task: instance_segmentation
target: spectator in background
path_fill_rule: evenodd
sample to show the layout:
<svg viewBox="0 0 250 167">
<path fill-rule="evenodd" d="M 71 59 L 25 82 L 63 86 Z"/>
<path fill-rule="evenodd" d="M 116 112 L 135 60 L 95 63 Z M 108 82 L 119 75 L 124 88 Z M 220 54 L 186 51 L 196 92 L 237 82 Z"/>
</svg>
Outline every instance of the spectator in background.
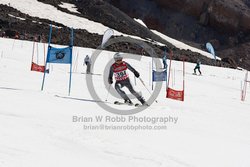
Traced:
<svg viewBox="0 0 250 167">
<path fill-rule="evenodd" d="M 91 66 L 91 60 L 87 54 L 84 60 L 84 62 L 87 67 L 86 73 L 88 74 L 92 73 L 90 72 Z"/>
<path fill-rule="evenodd" d="M 194 69 L 194 75 L 196 75 L 196 72 L 197 68 L 200 74 L 201 76 L 202 74 L 200 70 L 201 61 L 198 59 L 196 65 Z"/>
<path fill-rule="evenodd" d="M 167 61 L 168 51 L 169 51 L 167 47 L 165 47 L 164 55 L 162 59 L 163 64 L 163 68 L 166 69 L 167 67 Z"/>
</svg>

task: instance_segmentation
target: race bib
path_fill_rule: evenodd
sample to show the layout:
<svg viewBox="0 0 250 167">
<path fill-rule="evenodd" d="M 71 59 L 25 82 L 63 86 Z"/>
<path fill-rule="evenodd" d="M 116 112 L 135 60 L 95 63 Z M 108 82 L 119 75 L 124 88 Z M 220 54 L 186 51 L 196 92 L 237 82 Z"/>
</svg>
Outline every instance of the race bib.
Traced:
<svg viewBox="0 0 250 167">
<path fill-rule="evenodd" d="M 113 67 L 114 76 L 117 81 L 119 81 L 124 80 L 128 78 L 128 75 L 126 71 L 127 70 L 127 66 L 125 62 L 124 62 L 120 64 L 114 64 L 112 65 Z"/>
<path fill-rule="evenodd" d="M 128 78 L 128 73 L 127 75 L 126 70 L 123 71 L 117 72 L 114 73 L 114 75 L 116 80 L 121 81 L 119 80 L 124 80 Z"/>
</svg>

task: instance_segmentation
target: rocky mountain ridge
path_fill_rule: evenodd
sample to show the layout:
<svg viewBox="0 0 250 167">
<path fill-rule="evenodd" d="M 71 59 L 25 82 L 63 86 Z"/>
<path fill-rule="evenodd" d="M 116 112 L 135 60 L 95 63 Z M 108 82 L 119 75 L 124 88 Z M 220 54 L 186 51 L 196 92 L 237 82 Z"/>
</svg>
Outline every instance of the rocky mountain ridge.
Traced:
<svg viewBox="0 0 250 167">
<path fill-rule="evenodd" d="M 188 50 L 181 50 L 173 46 L 141 25 L 135 21 L 125 13 L 114 6 L 117 6 L 111 3 L 113 2 L 108 2 L 100 0 L 94 0 L 90 1 L 82 0 L 62 0 L 64 1 L 56 0 L 51 1 L 49 0 L 38 0 L 42 2 L 50 4 L 57 7 L 57 9 L 62 11 L 84 17 L 94 21 L 99 22 L 107 26 L 117 30 L 124 33 L 132 35 L 139 36 L 145 39 L 150 37 L 152 40 L 159 41 L 167 45 L 170 49 L 174 51 L 174 59 L 180 60 L 184 57 L 191 62 L 195 62 L 199 59 L 201 59 L 203 64 L 215 65 L 213 60 L 207 58 L 197 53 L 194 53 Z M 54 36 L 54 39 L 58 42 L 56 43 L 64 44 L 68 42 L 68 37 L 64 35 L 63 31 L 67 31 L 68 28 L 61 24 L 48 20 L 31 17 L 16 10 L 6 5 L 0 5 L 0 14 L 1 12 L 0 20 L 1 30 L 7 31 L 11 31 L 18 32 L 22 38 L 27 38 L 33 40 L 35 35 L 42 34 L 45 41 L 47 40 L 47 36 L 49 29 L 48 25 L 51 23 L 61 27 L 65 27 L 61 31 L 60 36 Z M 86 31 L 87 30 L 77 29 L 75 32 L 75 46 L 81 46 L 95 48 L 100 45 L 101 40 L 102 36 L 97 34 L 92 34 Z M 140 54 L 142 53 L 135 46 L 128 44 L 114 44 L 116 45 L 105 48 L 108 50 L 117 51 L 121 51 Z M 76 5 L 80 14 L 72 13 L 66 9 L 60 7 L 61 2 L 72 3 Z M 215 64 L 219 66 L 234 67 L 234 69 L 237 65 L 235 60 L 226 57 L 224 60 L 226 62 L 218 62 Z M 149 43 L 155 50 L 157 54 L 156 56 L 161 57 L 163 54 L 163 47 L 153 44 Z M 199 47 L 202 48 L 202 44 L 197 43 L 190 40 L 186 40 L 187 43 L 190 43 Z M 21 17 L 26 19 L 24 20 L 18 20 L 8 14 Z M 148 25 L 148 21 L 144 23 Z M 43 24 L 38 24 L 39 21 Z"/>
<path fill-rule="evenodd" d="M 157 30 L 173 38 L 183 41 L 201 49 L 205 49 L 203 45 L 207 42 L 212 43 L 216 51 L 216 54 L 220 57 L 231 61 L 245 68 L 250 69 L 250 52 L 249 48 L 250 40 L 250 0 L 173 0 L 143 0 L 135 2 L 132 0 L 123 1 L 119 0 L 105 0 L 126 13 L 133 18 L 138 18 L 144 21 L 144 22 L 149 28 Z"/>
</svg>

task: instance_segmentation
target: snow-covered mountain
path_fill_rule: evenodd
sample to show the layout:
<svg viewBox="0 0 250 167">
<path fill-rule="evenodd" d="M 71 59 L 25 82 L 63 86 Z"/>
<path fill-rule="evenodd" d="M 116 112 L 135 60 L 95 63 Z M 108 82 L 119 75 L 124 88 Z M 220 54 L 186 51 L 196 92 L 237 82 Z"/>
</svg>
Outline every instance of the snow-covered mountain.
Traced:
<svg viewBox="0 0 250 167">
<path fill-rule="evenodd" d="M 192 62 L 196 62 L 198 58 L 205 64 L 215 65 L 213 60 L 207 58 L 203 56 L 213 57 L 211 54 L 205 51 L 198 50 L 184 44 L 181 44 L 182 47 L 174 45 L 177 42 L 172 42 L 173 39 L 167 38 L 162 34 L 154 32 L 134 20 L 114 7 L 106 3 L 102 2 L 98 3 L 93 1 L 83 1 L 72 4 L 56 1 L 36 1 L 30 0 L 13 2 L 8 0 L 1 0 L 1 7 L 2 9 L 0 18 L 2 23 L 2 31 L 7 31 L 9 36 L 12 34 L 18 33 L 21 39 L 28 39 L 33 40 L 41 35 L 44 42 L 48 40 L 49 24 L 53 24 L 54 26 L 60 28 L 54 28 L 54 40 L 64 45 L 68 43 L 68 38 L 67 27 L 73 27 L 75 30 L 75 35 L 74 44 L 77 46 L 81 46 L 95 48 L 100 45 L 103 32 L 109 27 L 116 30 L 114 35 L 117 36 L 123 35 L 124 37 L 129 36 L 139 40 L 147 41 L 154 49 L 158 57 L 162 57 L 164 50 L 162 45 L 166 45 L 170 49 L 175 50 L 174 59 L 181 60 L 184 54 L 188 57 L 187 61 Z M 140 54 L 134 45 L 127 47 L 125 43 L 117 44 L 118 47 L 112 45 L 107 49 L 113 51 L 120 51 Z M 217 61 L 216 65 L 227 67 L 236 67 L 231 65 L 226 62 Z"/>
<path fill-rule="evenodd" d="M 131 17 L 141 19 L 150 29 L 154 29 L 166 35 L 182 41 L 188 42 L 193 46 L 201 48 L 209 41 L 215 48 L 217 56 L 222 57 L 224 62 L 226 58 L 244 68 L 250 69 L 250 57 L 249 59 L 250 52 L 249 48 L 250 36 L 250 0 L 215 0 L 217 1 L 206 0 L 143 0 L 135 2 L 132 0 L 122 1 L 124 0 L 103 0 L 110 3 L 120 9 Z"/>
<path fill-rule="evenodd" d="M 245 71 L 201 65 L 202 76 L 192 75 L 195 64 L 186 62 L 185 75 L 185 101 L 181 102 L 166 98 L 165 82 L 157 98 L 158 103 L 154 103 L 143 111 L 133 115 L 116 115 L 104 109 L 100 104 L 104 104 L 110 107 L 126 112 L 136 107 L 123 105 L 119 106 L 112 104 L 114 100 L 119 100 L 115 95 L 109 94 L 105 84 L 106 69 L 112 60 L 114 52 L 103 51 L 95 62 L 93 72 L 98 75 L 91 76 L 94 82 L 93 86 L 100 99 L 93 99 L 87 85 L 87 75 L 83 74 L 86 70 L 86 66 L 83 66 L 83 60 L 86 54 L 92 55 L 95 50 L 91 48 L 73 47 L 73 70 L 71 95 L 68 97 L 69 65 L 49 64 L 50 73 L 46 75 L 44 91 L 40 91 L 43 77 L 42 73 L 30 71 L 32 55 L 35 52 L 35 61 L 40 64 L 44 64 L 44 56 L 47 50 L 47 43 L 38 43 L 33 51 L 33 42 L 22 40 L 16 40 L 4 38 L 0 38 L 0 141 L 0 166 L 6 167 L 61 166 L 88 166 L 92 167 L 107 166 L 158 167 L 162 166 L 181 167 L 218 167 L 225 166 L 230 167 L 241 166 L 245 167 L 250 166 L 249 157 L 250 151 L 250 103 L 249 90 L 244 103 L 240 99 L 241 82 L 244 78 Z M 139 55 L 132 55 L 141 59 L 140 61 L 126 58 L 125 60 L 140 72 L 142 79 L 145 83 L 146 87 L 130 73 L 131 81 L 136 90 L 141 92 L 147 101 L 150 95 L 146 88 L 151 92 L 151 58 Z M 177 89 L 182 87 L 182 62 L 173 61 L 172 65 L 170 86 Z M 102 31 L 98 23 L 86 22 L 86 27 L 95 27 L 98 31 Z M 71 16 L 65 15 L 63 25 L 72 20 Z M 17 1 L 14 6 L 21 8 L 21 3 Z M 12 3 L 5 0 L 0 0 L 1 3 Z M 173 42 L 176 46 L 180 47 L 180 43 Z M 45 6 L 49 12 L 51 6 Z M 29 9 L 33 8 L 29 2 Z M 39 3 L 32 0 L 34 4 Z"/>
</svg>

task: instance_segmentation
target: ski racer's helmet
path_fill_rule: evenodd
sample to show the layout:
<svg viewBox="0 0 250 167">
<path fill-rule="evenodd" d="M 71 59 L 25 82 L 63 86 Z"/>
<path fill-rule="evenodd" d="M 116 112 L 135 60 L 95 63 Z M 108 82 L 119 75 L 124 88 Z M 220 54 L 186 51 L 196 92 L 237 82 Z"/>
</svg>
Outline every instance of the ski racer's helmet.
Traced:
<svg viewBox="0 0 250 167">
<path fill-rule="evenodd" d="M 122 54 L 118 52 L 113 56 L 115 57 L 113 57 L 115 61 L 122 60 L 123 58 Z"/>
</svg>

